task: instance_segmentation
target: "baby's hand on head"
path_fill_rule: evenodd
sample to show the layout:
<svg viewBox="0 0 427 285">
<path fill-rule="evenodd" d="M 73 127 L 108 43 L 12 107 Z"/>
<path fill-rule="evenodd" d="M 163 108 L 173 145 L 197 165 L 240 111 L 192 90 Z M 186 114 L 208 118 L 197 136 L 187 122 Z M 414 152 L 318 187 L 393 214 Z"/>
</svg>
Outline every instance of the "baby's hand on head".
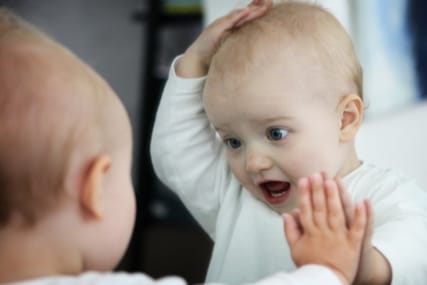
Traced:
<svg viewBox="0 0 427 285">
<path fill-rule="evenodd" d="M 353 219 L 347 227 L 343 204 L 340 197 L 338 186 L 336 181 L 331 179 L 325 180 L 323 176 L 318 173 L 308 178 L 304 178 L 299 181 L 299 208 L 298 219 L 288 214 L 283 215 L 285 223 L 285 231 L 287 240 L 290 247 L 292 257 L 296 265 L 300 266 L 308 264 L 318 264 L 326 266 L 333 270 L 344 284 L 350 284 L 355 278 L 358 267 L 362 244 L 368 224 L 367 217 L 367 208 L 369 208 L 369 203 L 365 202 L 356 206 Z"/>
<path fill-rule="evenodd" d="M 219 46 L 221 42 L 232 29 L 239 27 L 248 22 L 265 14 L 272 4 L 271 0 L 253 0 L 246 8 L 233 11 L 227 15 L 218 19 L 205 28 L 203 32 L 199 36 L 187 50 L 177 63 L 176 68 L 176 74 L 181 77 L 191 78 L 204 76 L 207 74 L 212 58 Z"/>
</svg>

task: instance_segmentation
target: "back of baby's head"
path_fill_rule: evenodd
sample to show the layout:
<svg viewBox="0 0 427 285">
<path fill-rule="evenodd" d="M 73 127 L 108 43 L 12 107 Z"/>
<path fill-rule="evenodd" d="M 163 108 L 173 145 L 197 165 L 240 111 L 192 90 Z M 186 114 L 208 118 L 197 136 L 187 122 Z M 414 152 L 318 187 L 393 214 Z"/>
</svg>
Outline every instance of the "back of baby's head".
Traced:
<svg viewBox="0 0 427 285">
<path fill-rule="evenodd" d="M 67 179 L 80 159 L 94 153 L 103 151 L 108 145 L 108 139 L 101 125 L 108 111 L 105 94 L 105 88 L 99 88 L 101 79 L 96 76 L 70 52 L 9 11 L 0 8 L 0 184 L 0 228 L 15 220 L 28 224 L 34 224 L 44 215 L 61 204 L 62 199 L 66 199 L 70 183 Z"/>
<path fill-rule="evenodd" d="M 303 69 L 315 70 L 314 74 L 323 75 L 330 85 L 337 85 L 333 88 L 342 95 L 349 93 L 357 94 L 363 99 L 362 76 L 362 71 L 350 37 L 343 27 L 332 14 L 318 5 L 305 2 L 283 1 L 274 5 L 265 15 L 246 24 L 239 28 L 234 30 L 225 39 L 212 61 L 211 69 L 217 74 L 223 73 L 232 74 L 241 74 L 245 72 L 262 72 L 261 68 L 267 68 L 275 64 L 286 66 L 288 62 L 293 60 L 300 61 Z"/>
</svg>

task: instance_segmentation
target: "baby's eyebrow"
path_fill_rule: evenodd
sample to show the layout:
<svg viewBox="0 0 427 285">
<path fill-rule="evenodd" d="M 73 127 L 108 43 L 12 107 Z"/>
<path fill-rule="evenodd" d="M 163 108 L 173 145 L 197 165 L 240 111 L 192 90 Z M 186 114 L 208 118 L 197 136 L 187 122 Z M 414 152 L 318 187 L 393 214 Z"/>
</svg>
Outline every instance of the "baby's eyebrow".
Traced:
<svg viewBox="0 0 427 285">
<path fill-rule="evenodd" d="M 212 127 L 216 130 L 214 131 L 221 132 L 225 133 L 226 131 L 220 127 L 214 126 Z"/>
<path fill-rule="evenodd" d="M 269 117 L 260 119 L 253 119 L 254 122 L 269 123 L 271 123 L 279 121 L 290 121 L 295 119 L 295 117 L 291 116 L 271 116 L 273 117 Z"/>
<path fill-rule="evenodd" d="M 211 127 L 216 131 L 228 132 L 227 131 L 227 130 L 230 126 L 230 122 L 219 122 L 219 124 L 215 124 L 212 122 L 210 122 Z"/>
</svg>

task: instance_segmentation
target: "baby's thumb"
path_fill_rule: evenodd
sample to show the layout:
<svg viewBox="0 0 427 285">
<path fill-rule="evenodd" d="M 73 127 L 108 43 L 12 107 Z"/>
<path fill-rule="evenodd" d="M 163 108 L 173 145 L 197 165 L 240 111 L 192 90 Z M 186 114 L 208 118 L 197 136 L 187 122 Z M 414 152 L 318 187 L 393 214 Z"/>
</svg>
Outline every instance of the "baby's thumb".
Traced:
<svg viewBox="0 0 427 285">
<path fill-rule="evenodd" d="M 298 241 L 301 235 L 301 232 L 294 217 L 288 214 L 284 213 L 282 216 L 284 227 L 284 228 L 286 239 L 290 247 L 294 245 L 296 241 Z"/>
</svg>

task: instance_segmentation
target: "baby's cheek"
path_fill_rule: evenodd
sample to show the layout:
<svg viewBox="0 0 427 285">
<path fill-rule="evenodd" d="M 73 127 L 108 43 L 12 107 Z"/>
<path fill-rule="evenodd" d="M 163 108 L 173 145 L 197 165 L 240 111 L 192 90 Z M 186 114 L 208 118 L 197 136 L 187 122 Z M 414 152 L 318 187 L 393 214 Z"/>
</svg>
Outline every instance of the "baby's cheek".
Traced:
<svg viewBox="0 0 427 285">
<path fill-rule="evenodd" d="M 323 156 L 322 151 L 308 151 L 306 152 L 301 152 L 300 156 L 296 157 L 292 160 L 290 162 L 291 167 L 289 171 L 292 177 L 297 180 L 301 178 L 309 176 L 321 171 L 329 171 L 328 159 Z M 332 156 L 331 159 L 332 161 Z"/>
<path fill-rule="evenodd" d="M 305 177 L 311 174 L 314 168 L 313 165 L 313 157 L 309 155 L 305 155 L 305 156 L 298 157 L 292 158 L 294 157 L 288 157 L 283 160 L 286 164 L 286 165 L 282 167 L 289 179 L 293 180 L 294 183 L 297 183 L 300 178 Z"/>
<path fill-rule="evenodd" d="M 227 157 L 228 163 L 230 167 L 231 170 L 236 177 L 243 171 L 243 167 L 241 166 L 242 164 L 238 158 L 234 156 L 227 153 Z"/>
<path fill-rule="evenodd" d="M 239 161 L 229 159 L 229 162 L 230 168 L 233 174 L 237 179 L 241 185 L 250 191 L 253 187 L 253 182 L 251 178 L 245 168 L 244 164 L 239 163 Z"/>
<path fill-rule="evenodd" d="M 245 185 L 248 183 L 249 179 L 243 166 L 241 166 L 238 162 L 234 161 L 229 161 L 229 164 L 232 172 L 235 177 L 239 180 L 240 184 Z"/>
</svg>

